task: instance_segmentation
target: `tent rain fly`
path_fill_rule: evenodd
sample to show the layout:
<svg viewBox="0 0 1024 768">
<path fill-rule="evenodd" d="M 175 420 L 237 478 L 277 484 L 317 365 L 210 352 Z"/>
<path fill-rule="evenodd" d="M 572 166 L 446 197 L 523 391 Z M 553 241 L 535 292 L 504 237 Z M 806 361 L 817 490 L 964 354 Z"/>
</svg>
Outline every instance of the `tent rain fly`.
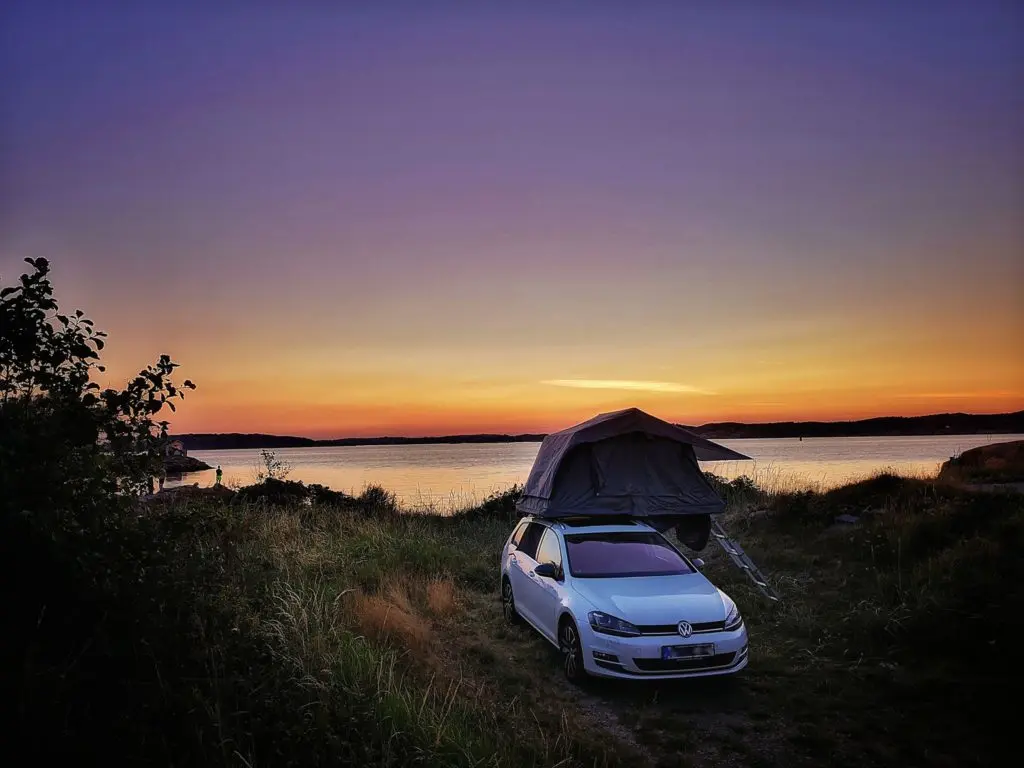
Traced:
<svg viewBox="0 0 1024 768">
<path fill-rule="evenodd" d="M 548 436 L 543 441 L 518 505 L 520 512 L 546 517 L 625 515 L 658 518 L 663 530 L 685 515 L 709 515 L 722 511 L 724 503 L 699 468 L 698 461 L 747 460 L 746 456 L 635 408 L 599 415 L 585 422 Z"/>
</svg>

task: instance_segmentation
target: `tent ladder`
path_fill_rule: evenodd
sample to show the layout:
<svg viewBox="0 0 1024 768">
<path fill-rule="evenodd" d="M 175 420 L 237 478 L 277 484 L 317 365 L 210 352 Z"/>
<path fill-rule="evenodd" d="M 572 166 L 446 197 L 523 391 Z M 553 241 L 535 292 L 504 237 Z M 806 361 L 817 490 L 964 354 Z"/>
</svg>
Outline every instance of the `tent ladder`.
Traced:
<svg viewBox="0 0 1024 768">
<path fill-rule="evenodd" d="M 712 515 L 711 522 L 711 534 L 726 553 L 739 568 L 745 572 L 750 579 L 764 595 L 774 602 L 778 602 L 781 598 L 778 594 L 770 585 L 756 565 L 744 551 L 737 541 L 729 537 L 719 521 Z"/>
</svg>

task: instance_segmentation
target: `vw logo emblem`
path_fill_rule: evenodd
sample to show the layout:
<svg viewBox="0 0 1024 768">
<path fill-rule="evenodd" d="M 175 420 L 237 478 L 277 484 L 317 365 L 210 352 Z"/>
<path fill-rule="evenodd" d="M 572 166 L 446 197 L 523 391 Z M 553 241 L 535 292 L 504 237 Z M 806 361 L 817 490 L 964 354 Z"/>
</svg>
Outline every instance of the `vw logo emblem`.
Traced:
<svg viewBox="0 0 1024 768">
<path fill-rule="evenodd" d="M 677 630 L 679 635 L 684 638 L 689 638 L 693 633 L 693 629 L 690 623 L 684 621 L 680 621 L 677 626 Z"/>
</svg>

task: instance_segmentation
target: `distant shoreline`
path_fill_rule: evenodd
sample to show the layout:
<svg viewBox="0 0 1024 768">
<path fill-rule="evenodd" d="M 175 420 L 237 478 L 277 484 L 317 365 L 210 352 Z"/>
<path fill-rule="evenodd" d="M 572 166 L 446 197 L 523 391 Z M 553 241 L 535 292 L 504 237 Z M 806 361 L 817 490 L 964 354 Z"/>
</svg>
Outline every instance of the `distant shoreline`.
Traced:
<svg viewBox="0 0 1024 768">
<path fill-rule="evenodd" d="M 701 436 L 710 439 L 726 439 L 852 437 L 880 437 L 997 434 L 1024 434 L 1024 411 L 1002 414 L 939 414 L 915 417 L 882 417 L 856 421 L 834 422 L 711 423 L 699 426 L 679 425 Z M 421 437 L 402 437 L 394 436 L 323 439 L 255 433 L 188 433 L 174 436 L 182 441 L 188 450 L 207 450 L 392 445 L 453 444 L 481 444 L 539 442 L 545 437 L 545 433 L 509 434 L 476 434 Z"/>
</svg>

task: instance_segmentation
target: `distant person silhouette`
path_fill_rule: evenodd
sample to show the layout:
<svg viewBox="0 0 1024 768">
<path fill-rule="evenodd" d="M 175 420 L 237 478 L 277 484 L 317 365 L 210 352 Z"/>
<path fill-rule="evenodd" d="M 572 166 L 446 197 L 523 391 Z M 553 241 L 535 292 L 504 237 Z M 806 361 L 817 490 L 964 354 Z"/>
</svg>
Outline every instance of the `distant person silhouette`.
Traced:
<svg viewBox="0 0 1024 768">
<path fill-rule="evenodd" d="M 220 485 L 222 480 L 222 470 L 219 464 L 216 470 L 216 476 L 215 485 Z"/>
</svg>

